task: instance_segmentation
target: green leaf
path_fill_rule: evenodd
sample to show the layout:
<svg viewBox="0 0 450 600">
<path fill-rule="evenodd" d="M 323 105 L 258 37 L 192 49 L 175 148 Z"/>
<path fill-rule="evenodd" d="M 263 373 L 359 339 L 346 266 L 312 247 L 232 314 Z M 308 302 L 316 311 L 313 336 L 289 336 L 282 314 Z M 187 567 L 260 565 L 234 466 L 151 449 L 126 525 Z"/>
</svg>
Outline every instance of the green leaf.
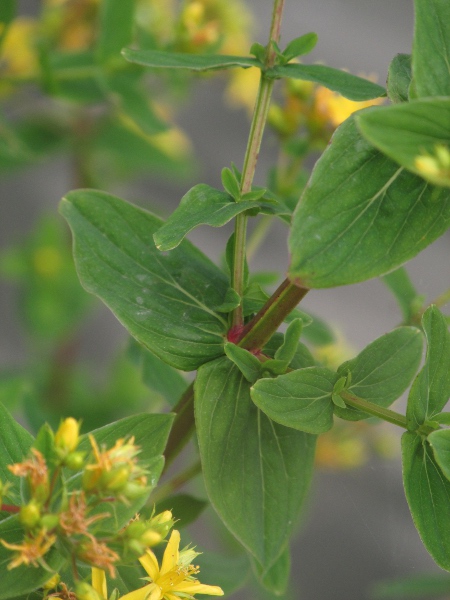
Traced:
<svg viewBox="0 0 450 600">
<path fill-rule="evenodd" d="M 14 556 L 14 551 L 9 550 L 0 544 L 0 570 L 1 574 L 0 600 L 4 600 L 30 593 L 43 585 L 50 577 L 49 571 L 41 567 L 20 566 L 10 570 L 7 569 L 7 565 Z M 0 538 L 11 544 L 22 544 L 25 533 L 16 516 L 12 516 L 0 522 Z M 66 561 L 54 547 L 45 554 L 44 559 L 52 571 L 58 572 Z"/>
<path fill-rule="evenodd" d="M 304 344 L 300 342 L 297 347 L 295 354 L 288 366 L 294 369 L 301 369 L 315 365 L 315 361 L 309 349 Z M 262 351 L 270 357 L 274 357 L 276 352 L 284 343 L 284 334 L 277 332 L 271 338 Z"/>
<path fill-rule="evenodd" d="M 100 6 L 100 29 L 97 46 L 97 56 L 100 63 L 106 63 L 118 58 L 121 63 L 121 57 L 120 53 L 123 47 L 129 44 L 132 40 L 133 24 L 133 19 L 136 0 L 103 0 Z"/>
<path fill-rule="evenodd" d="M 298 56 L 304 55 L 309 53 L 313 50 L 317 43 L 318 39 L 318 35 L 314 32 L 310 32 L 299 37 L 289 42 L 285 49 L 283 53 L 284 58 L 289 61 Z"/>
<path fill-rule="evenodd" d="M 276 596 L 284 594 L 288 586 L 291 566 L 291 556 L 289 547 L 287 547 L 280 556 L 271 568 L 264 574 L 263 573 L 261 568 L 256 561 L 252 561 L 256 573 L 265 589 L 271 592 Z"/>
<path fill-rule="evenodd" d="M 407 54 L 397 54 L 391 62 L 389 66 L 387 82 L 387 91 L 389 99 L 394 103 L 399 103 L 408 102 L 409 98 L 409 88 L 411 83 L 412 75 L 411 55 Z"/>
<path fill-rule="evenodd" d="M 253 43 L 250 49 L 250 53 L 254 56 L 263 64 L 265 61 L 267 51 L 266 47 L 259 43 L 255 42 L 256 43 Z"/>
<path fill-rule="evenodd" d="M 310 322 L 307 328 L 303 330 L 302 334 L 304 339 L 315 346 L 325 346 L 336 343 L 337 339 L 334 331 L 330 325 L 316 315 L 312 315 L 309 313 L 305 314 L 310 318 Z"/>
<path fill-rule="evenodd" d="M 164 255 L 155 248 L 152 235 L 161 225 L 161 221 L 149 213 L 106 193 L 90 190 L 69 192 L 61 205 L 61 211 L 71 226 L 74 236 L 74 255 L 80 279 L 87 290 L 99 296 L 135 338 L 163 361 L 182 370 L 191 370 L 223 353 L 223 337 L 227 329 L 227 323 L 211 309 L 220 303 L 228 286 L 227 278 L 199 251 L 186 241 L 168 255 Z"/>
<path fill-rule="evenodd" d="M 450 429 L 441 430 L 433 432 L 427 436 L 427 440 L 433 450 L 434 457 L 445 477 L 450 480 Z"/>
<path fill-rule="evenodd" d="M 284 426 L 314 434 L 324 433 L 333 426 L 333 406 L 331 396 L 336 379 L 336 374 L 324 367 L 311 367 L 294 371 L 280 376 L 275 379 L 261 379 L 254 384 L 250 391 L 252 400 L 270 419 Z"/>
<path fill-rule="evenodd" d="M 404 392 L 416 373 L 421 361 L 423 343 L 420 330 L 414 327 L 399 327 L 375 340 L 353 359 L 342 364 L 337 371 L 339 375 L 351 374 L 351 380 L 346 389 L 349 393 L 380 406 L 387 408 Z M 335 415 L 348 420 L 358 420 L 370 417 L 367 413 L 350 408 L 342 409 L 336 406 Z"/>
<path fill-rule="evenodd" d="M 196 521 L 197 519 L 209 504 L 206 500 L 199 499 L 188 494 L 176 494 L 168 497 L 156 504 L 155 513 L 157 514 L 166 510 L 170 510 L 176 520 L 176 529 L 181 529 Z"/>
<path fill-rule="evenodd" d="M 423 303 L 424 298 L 418 294 L 405 268 L 401 267 L 385 275 L 381 278 L 396 298 L 402 312 L 403 318 L 405 322 L 410 322 L 420 309 Z"/>
<path fill-rule="evenodd" d="M 292 259 L 289 275 L 292 280 L 297 279 L 304 287 L 323 288 L 359 282 L 389 272 L 413 257 L 446 231 L 450 223 L 450 191 L 430 186 L 422 179 L 404 170 L 365 141 L 357 129 L 354 118 L 350 117 L 336 131 L 329 146 L 317 163 L 307 187 L 294 213 L 290 241 Z"/>
<path fill-rule="evenodd" d="M 220 55 L 205 55 L 184 53 L 168 52 L 153 50 L 136 50 L 125 48 L 122 52 L 123 57 L 130 62 L 152 68 L 163 68 L 186 69 L 196 71 L 203 71 L 221 69 L 226 69 L 240 67 L 244 68 L 255 67 L 262 67 L 261 63 L 255 58 L 247 57 Z"/>
<path fill-rule="evenodd" d="M 450 6 L 447 0 L 415 0 L 415 25 L 412 60 L 415 90 L 418 97 L 441 96 L 450 96 Z"/>
<path fill-rule="evenodd" d="M 24 458 L 28 453 L 33 443 L 34 439 L 11 415 L 4 406 L 0 402 L 0 480 L 11 485 L 10 490 L 14 493 L 20 494 L 20 478 L 12 474 L 7 467 L 14 463 L 22 462 Z"/>
<path fill-rule="evenodd" d="M 311 477 L 314 457 L 315 436 L 283 427 L 272 422 L 254 406 L 250 398 L 250 386 L 235 365 L 225 357 L 201 366 L 195 386 L 195 400 L 196 422 L 206 488 L 213 506 L 227 527 L 262 566 L 264 573 L 273 565 L 283 551 L 302 507 Z"/>
<path fill-rule="evenodd" d="M 223 313 L 229 313 L 241 304 L 241 298 L 237 292 L 232 288 L 228 288 L 222 303 L 219 306 L 215 307 L 216 312 Z"/>
<path fill-rule="evenodd" d="M 222 184 L 225 190 L 236 202 L 239 201 L 241 193 L 240 190 L 240 185 L 234 173 L 230 169 L 225 167 L 222 170 L 221 176 Z M 256 199 L 258 199 L 262 196 L 260 196 Z"/>
<path fill-rule="evenodd" d="M 263 366 L 256 356 L 255 356 L 248 351 L 232 343 L 226 343 L 224 348 L 226 356 L 235 364 L 248 382 L 253 383 L 261 376 Z"/>
<path fill-rule="evenodd" d="M 382 152 L 405 168 L 434 184 L 450 187 L 450 98 L 427 98 L 397 105 L 373 108 L 364 112 L 356 117 L 356 121 L 360 130 L 366 139 Z M 443 155 L 441 161 L 439 152 Z M 422 165 L 424 159 L 426 163 Z"/>
<path fill-rule="evenodd" d="M 110 97 L 117 108 L 121 117 L 126 119 L 130 119 L 144 134 L 153 135 L 169 130 L 169 126 L 156 114 L 149 100 L 147 91 L 141 90 L 135 82 L 128 75 L 122 76 L 116 75 L 108 80 L 107 85 Z"/>
<path fill-rule="evenodd" d="M 0 7 L 0 45 L 2 43 L 7 31 L 8 26 L 15 17 L 17 10 L 17 0 L 2 0 Z"/>
<path fill-rule="evenodd" d="M 414 431 L 427 420 L 432 420 L 445 407 L 450 395 L 450 371 L 448 367 L 450 362 L 450 333 L 445 318 L 435 306 L 430 306 L 422 317 L 422 324 L 427 342 L 427 352 L 425 364 L 415 380 L 409 395 L 407 409 L 407 420 Z"/>
<path fill-rule="evenodd" d="M 293 359 L 297 350 L 303 326 L 303 323 L 301 319 L 294 319 L 289 325 L 285 333 L 283 343 L 276 351 L 274 357 L 275 359 L 285 361 L 289 365 Z"/>
<path fill-rule="evenodd" d="M 174 416 L 173 414 L 138 414 L 120 420 L 90 432 L 94 437 L 99 447 L 103 445 L 107 448 L 113 447 L 117 439 L 135 437 L 134 443 L 141 449 L 138 457 L 141 464 L 148 470 L 147 479 L 147 486 L 152 489 L 157 485 L 164 463 L 163 455 Z M 125 525 L 141 508 L 148 498 L 148 493 L 128 504 L 107 502 L 101 503 L 95 509 L 95 513 L 110 513 L 110 517 L 102 520 L 102 529 L 110 528 L 116 531 Z M 92 449 L 89 439 L 84 435 L 77 449 L 89 453 Z M 78 474 L 71 478 L 69 483 L 70 488 L 79 483 L 80 475 Z"/>
<path fill-rule="evenodd" d="M 442 474 L 434 459 L 432 451 L 428 443 L 415 433 L 405 432 L 402 437 L 402 449 L 403 479 L 406 496 L 414 523 L 426 548 L 438 565 L 445 570 L 450 570 L 450 483 Z"/>
<path fill-rule="evenodd" d="M 158 249 L 163 251 L 170 250 L 178 246 L 189 231 L 200 225 L 207 225 L 215 227 L 221 227 L 237 215 L 249 209 L 258 207 L 257 202 L 235 202 L 229 194 L 216 189 L 204 184 L 198 184 L 189 190 L 182 198 L 179 205 L 171 215 L 163 226 L 158 230 L 154 236 L 155 243 Z"/>
<path fill-rule="evenodd" d="M 161 360 L 147 349 L 132 338 L 130 338 L 128 350 L 128 355 L 132 363 L 140 369 L 143 383 L 150 389 L 162 395 L 170 406 L 175 406 L 179 399 L 186 389 L 188 384 L 182 375 L 176 370 Z"/>
<path fill-rule="evenodd" d="M 386 90 L 381 86 L 363 78 L 361 78 L 344 71 L 323 65 L 288 64 L 283 66 L 275 66 L 266 73 L 267 76 L 277 78 L 284 77 L 314 82 L 340 94 L 346 98 L 355 101 L 364 101 L 377 98 L 386 94 Z"/>
</svg>

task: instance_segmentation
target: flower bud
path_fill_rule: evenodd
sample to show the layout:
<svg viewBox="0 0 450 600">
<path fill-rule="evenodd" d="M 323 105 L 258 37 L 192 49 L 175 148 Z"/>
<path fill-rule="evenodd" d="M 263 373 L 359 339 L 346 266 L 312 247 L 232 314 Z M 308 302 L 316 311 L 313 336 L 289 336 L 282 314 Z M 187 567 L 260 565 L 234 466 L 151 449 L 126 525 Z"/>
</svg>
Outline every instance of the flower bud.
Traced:
<svg viewBox="0 0 450 600">
<path fill-rule="evenodd" d="M 59 515 L 53 514 L 45 514 L 40 520 L 40 526 L 46 530 L 46 531 L 50 531 L 54 529 L 58 526 L 59 522 Z"/>
<path fill-rule="evenodd" d="M 40 511 L 40 507 L 36 502 L 32 500 L 28 504 L 21 507 L 19 514 L 19 522 L 23 525 L 25 529 L 33 529 L 40 521 L 41 516 Z"/>
<path fill-rule="evenodd" d="M 62 421 L 55 435 L 55 444 L 56 448 L 66 454 L 74 451 L 79 443 L 79 438 L 80 422 L 71 417 L 69 417 Z"/>
<path fill-rule="evenodd" d="M 149 529 L 151 529 L 157 533 L 161 535 L 161 538 L 165 538 L 168 533 L 173 526 L 174 525 L 174 521 L 172 513 L 169 509 L 156 515 L 146 522 Z"/>
<path fill-rule="evenodd" d="M 101 597 L 95 589 L 89 584 L 85 582 L 78 582 L 75 588 L 75 592 L 77 600 L 101 600 Z"/>
<path fill-rule="evenodd" d="M 85 452 L 70 452 L 64 460 L 64 465 L 68 468 L 72 470 L 81 470 L 84 464 L 85 456 Z"/>
<path fill-rule="evenodd" d="M 130 468 L 124 465 L 112 470 L 112 471 L 103 473 L 100 479 L 101 487 L 106 490 L 114 492 L 118 492 L 122 490 L 126 485 L 129 479 L 130 475 Z"/>
<path fill-rule="evenodd" d="M 149 494 L 150 488 L 146 486 L 132 482 L 128 482 L 121 491 L 121 496 L 122 496 L 131 501 L 140 498 L 144 495 Z"/>
</svg>

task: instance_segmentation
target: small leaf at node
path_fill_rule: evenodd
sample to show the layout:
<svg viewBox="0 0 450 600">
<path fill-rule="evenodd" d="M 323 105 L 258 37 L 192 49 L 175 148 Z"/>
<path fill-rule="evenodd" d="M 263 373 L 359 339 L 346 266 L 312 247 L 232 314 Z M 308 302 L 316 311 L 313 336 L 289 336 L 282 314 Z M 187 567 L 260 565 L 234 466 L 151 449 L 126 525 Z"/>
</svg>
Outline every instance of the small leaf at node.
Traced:
<svg viewBox="0 0 450 600">
<path fill-rule="evenodd" d="M 262 368 L 262 364 L 257 357 L 252 354 L 248 351 L 232 343 L 226 343 L 224 347 L 225 353 L 228 357 L 239 369 L 249 383 L 253 383 L 261 376 Z"/>
<path fill-rule="evenodd" d="M 226 192 L 237 202 L 240 200 L 240 185 L 234 173 L 230 169 L 225 167 L 222 170 L 221 176 L 222 184 Z"/>
<path fill-rule="evenodd" d="M 313 50 L 317 43 L 318 39 L 318 35 L 314 32 L 310 32 L 292 40 L 286 47 L 283 54 L 287 62 L 298 56 L 304 55 L 309 53 Z"/>
</svg>

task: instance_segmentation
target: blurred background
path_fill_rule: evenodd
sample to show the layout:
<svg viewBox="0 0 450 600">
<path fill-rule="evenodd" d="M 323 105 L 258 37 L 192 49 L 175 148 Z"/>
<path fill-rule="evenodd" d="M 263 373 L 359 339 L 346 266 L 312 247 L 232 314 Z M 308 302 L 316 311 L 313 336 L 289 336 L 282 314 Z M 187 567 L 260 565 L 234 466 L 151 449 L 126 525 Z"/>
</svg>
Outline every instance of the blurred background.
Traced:
<svg viewBox="0 0 450 600">
<path fill-rule="evenodd" d="M 397 433 L 387 429 L 373 440 L 373 448 L 362 447 L 356 432 L 345 449 L 331 446 L 331 457 L 340 453 L 345 457 L 336 465 L 323 447 L 323 459 L 314 480 L 305 522 L 293 548 L 292 598 L 311 600 L 369 599 L 375 583 L 383 579 L 439 571 L 423 547 L 411 520 L 402 489 Z M 189 81 L 151 80 L 151 86 L 162 105 L 169 92 L 177 99 L 165 114 L 173 135 L 158 149 L 169 154 L 170 165 L 155 159 L 152 164 L 99 184 L 118 195 L 167 217 L 190 186 L 201 181 L 220 188 L 220 169 L 231 164 L 242 165 L 249 125 L 249 110 L 255 85 L 244 81 L 244 99 L 233 91 L 233 80 L 228 76 L 193 77 Z M 0 303 L 0 356 L 3 373 L 8 374 L 8 382 L 0 391 L 4 395 L 16 375 L 36 352 L 49 352 L 38 336 L 45 337 L 45 319 L 30 335 L 30 306 L 34 298 L 45 303 L 45 295 L 36 283 L 31 286 L 30 257 L 45 236 L 53 237 L 52 225 L 42 225 L 43 215 L 56 215 L 60 197 L 80 185 L 71 152 L 50 153 L 42 159 L 18 162 L 10 171 L 0 142 L 1 243 L 3 260 Z M 318 62 L 374 78 L 384 85 L 390 60 L 398 53 L 410 53 L 413 31 L 413 0 L 287 0 L 280 44 L 309 31 L 317 31 L 320 42 L 304 62 Z M 381 281 L 375 280 L 362 284 L 331 290 L 312 291 L 304 300 L 304 308 L 333 324 L 339 350 L 350 356 L 399 323 L 402 318 L 393 296 Z M 127 342 L 126 332 L 107 310 L 95 302 L 81 323 L 75 342 L 59 345 L 59 361 L 65 363 L 76 350 L 77 358 L 87 364 L 96 384 L 106 382 L 108 365 Z M 448 287 L 450 279 L 449 238 L 447 234 L 408 265 L 408 271 L 419 292 L 430 301 Z M 288 262 L 287 227 L 279 221 L 272 226 L 265 241 L 250 262 L 255 270 L 286 272 Z M 56 109 L 39 90 L 11 97 L 3 89 L 4 109 L 1 126 L 20 117 L 18 103 L 47 115 Z M 248 15 L 241 26 L 251 23 L 250 41 L 266 42 L 272 6 L 270 0 L 247 0 Z M 216 261 L 220 261 L 231 228 L 216 229 L 199 228 L 188 237 Z M 266 132 L 255 183 L 266 186 L 268 175 L 278 159 L 279 142 L 276 127 Z M 208 548 L 212 517 L 207 510 L 193 534 L 202 550 Z M 40 14 L 40 0 L 20 0 L 20 15 L 32 17 Z M 254 591 L 236 594 L 235 598 L 264 597 Z M 284 105 L 280 85 L 275 92 L 279 105 Z M 93 104 L 89 118 L 103 115 Z M 79 296 L 71 289 L 68 305 Z M 314 154 L 304 164 L 313 165 Z M 87 176 L 81 185 L 92 185 Z M 104 147 L 112 142 L 105 136 Z M 238 27 L 231 37 L 240 35 Z"/>
</svg>

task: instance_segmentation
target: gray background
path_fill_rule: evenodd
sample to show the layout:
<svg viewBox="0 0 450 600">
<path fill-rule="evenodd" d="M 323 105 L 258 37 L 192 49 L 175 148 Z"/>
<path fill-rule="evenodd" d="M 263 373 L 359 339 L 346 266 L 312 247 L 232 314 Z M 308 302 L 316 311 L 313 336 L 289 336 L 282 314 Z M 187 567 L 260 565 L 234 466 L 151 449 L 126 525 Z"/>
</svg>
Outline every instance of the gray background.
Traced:
<svg viewBox="0 0 450 600">
<path fill-rule="evenodd" d="M 354 600 L 368 598 L 369 585 L 381 578 L 425 571 L 439 571 L 422 546 L 411 521 L 403 495 L 399 460 L 386 462 L 373 461 L 365 467 L 348 473 L 320 473 L 315 479 L 307 523 L 295 546 L 293 563 L 296 597 L 308 600 Z M 284 42 L 307 31 L 317 31 L 320 41 L 310 58 L 335 67 L 347 68 L 354 73 L 377 73 L 381 84 L 385 80 L 388 64 L 396 52 L 410 52 L 413 26 L 413 2 L 408 0 L 287 0 L 282 35 Z M 218 79 L 198 82 L 190 101 L 183 109 L 179 122 L 192 138 L 202 169 L 195 179 L 219 186 L 221 168 L 231 163 L 242 164 L 249 122 L 243 111 L 232 111 L 222 102 L 223 82 Z M 358 350 L 397 324 L 400 318 L 394 300 L 380 282 L 372 281 L 360 285 L 309 293 L 303 306 L 331 320 Z M 0 180 L 1 212 L 0 226 L 2 247 L 6 247 L 30 229 L 37 216 L 44 210 L 56 210 L 59 199 L 71 187 L 69 166 L 63 159 Z M 450 285 L 450 266 L 448 260 L 449 237 L 445 236 L 409 265 L 416 286 L 431 299 Z M 108 312 L 101 310 L 85 325 L 84 356 L 101 364 L 106 362 L 115 344 L 124 338 L 124 332 Z M 20 329 L 14 321 L 15 291 L 2 284 L 0 312 L 0 359 L 5 366 L 19 365 L 26 351 Z M 166 214 L 172 209 L 188 186 L 149 178 L 117 191 L 130 200 L 150 201 Z M 287 266 L 286 229 L 280 225 L 273 229 L 263 256 L 255 261 L 253 267 L 285 271 Z M 214 258 L 221 254 L 229 231 L 200 228 L 190 238 Z M 271 9 L 270 0 L 248 1 L 257 18 L 257 40 L 265 44 Z M 265 138 L 256 181 L 264 184 L 265 174 L 275 157 L 275 145 L 270 136 Z M 23 10 L 35 10 L 38 4 L 36 0 L 21 3 Z"/>
</svg>

